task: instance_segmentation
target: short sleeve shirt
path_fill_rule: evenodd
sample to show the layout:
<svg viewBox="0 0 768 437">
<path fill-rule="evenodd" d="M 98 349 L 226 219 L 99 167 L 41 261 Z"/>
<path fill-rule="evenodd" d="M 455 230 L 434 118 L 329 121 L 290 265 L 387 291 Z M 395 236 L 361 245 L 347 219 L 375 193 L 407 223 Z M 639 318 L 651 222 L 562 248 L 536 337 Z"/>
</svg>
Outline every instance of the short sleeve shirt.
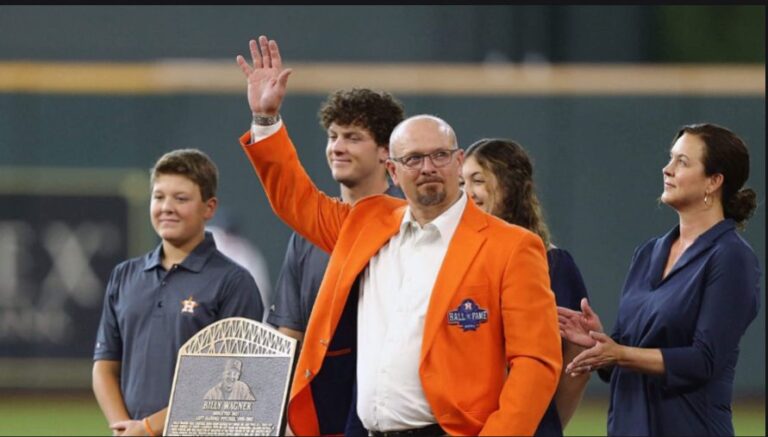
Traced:
<svg viewBox="0 0 768 437">
<path fill-rule="evenodd" d="M 136 419 L 155 413 L 168 405 L 178 350 L 193 335 L 209 324 L 228 317 L 243 317 L 261 321 L 263 308 L 260 292 L 250 273 L 217 250 L 212 235 L 206 231 L 204 240 L 179 264 L 166 271 L 162 266 L 162 245 L 143 256 L 122 262 L 113 270 L 108 283 L 94 351 L 94 360 L 108 360 L 121 361 L 121 392 L 130 416 Z"/>
</svg>

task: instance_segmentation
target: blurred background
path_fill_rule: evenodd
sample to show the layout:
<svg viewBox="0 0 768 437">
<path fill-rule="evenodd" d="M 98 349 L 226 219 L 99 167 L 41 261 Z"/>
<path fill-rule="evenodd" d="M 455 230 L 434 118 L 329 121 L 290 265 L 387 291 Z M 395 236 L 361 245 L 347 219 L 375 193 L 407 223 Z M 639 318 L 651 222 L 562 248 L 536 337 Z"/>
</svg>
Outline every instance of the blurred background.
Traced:
<svg viewBox="0 0 768 437">
<path fill-rule="evenodd" d="M 656 201 L 662 190 L 661 172 L 673 136 L 682 124 L 710 121 L 733 129 L 750 145 L 751 173 L 748 185 L 757 190 L 759 206 L 743 235 L 756 251 L 765 272 L 765 6 L 23 6 L 0 6 L 0 435 L 88 435 L 109 434 L 90 390 L 91 357 L 106 281 L 114 264 L 152 249 L 159 242 L 148 221 L 148 170 L 162 153 L 180 147 L 196 147 L 208 153 L 219 166 L 222 222 L 239 232 L 261 254 L 263 288 L 276 280 L 290 230 L 272 213 L 260 185 L 236 140 L 250 125 L 244 80 L 234 58 L 248 52 L 248 40 L 264 33 L 278 41 L 286 64 L 294 69 L 282 114 L 306 168 L 322 191 L 339 194 L 324 159 L 325 135 L 318 123 L 317 109 L 329 91 L 360 85 L 391 92 L 404 103 L 408 115 L 432 112 L 453 125 L 462 148 L 483 137 L 507 137 L 523 143 L 534 159 L 536 184 L 555 243 L 571 252 L 582 272 L 593 304 L 608 329 L 612 326 L 623 281 L 634 247 L 676 225 L 676 214 Z M 736 376 L 734 410 L 738 435 L 765 435 L 765 305 L 743 339 Z M 566 430 L 569 435 L 604 435 L 608 386 L 593 377 L 582 408 Z"/>
</svg>

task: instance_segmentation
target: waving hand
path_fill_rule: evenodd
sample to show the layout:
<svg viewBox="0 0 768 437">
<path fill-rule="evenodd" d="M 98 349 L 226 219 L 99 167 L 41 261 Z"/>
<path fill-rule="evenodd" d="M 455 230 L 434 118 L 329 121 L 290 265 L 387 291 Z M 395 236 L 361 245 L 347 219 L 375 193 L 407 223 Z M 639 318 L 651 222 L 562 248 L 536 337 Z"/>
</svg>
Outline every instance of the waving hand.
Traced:
<svg viewBox="0 0 768 437">
<path fill-rule="evenodd" d="M 236 60 L 247 79 L 247 93 L 249 105 L 253 114 L 265 116 L 277 116 L 286 92 L 288 78 L 292 71 L 291 69 L 283 69 L 282 61 L 277 43 L 273 40 L 269 40 L 262 34 L 257 41 L 251 40 L 249 44 L 252 60 L 252 64 L 247 63 L 243 56 L 238 55 Z"/>
</svg>

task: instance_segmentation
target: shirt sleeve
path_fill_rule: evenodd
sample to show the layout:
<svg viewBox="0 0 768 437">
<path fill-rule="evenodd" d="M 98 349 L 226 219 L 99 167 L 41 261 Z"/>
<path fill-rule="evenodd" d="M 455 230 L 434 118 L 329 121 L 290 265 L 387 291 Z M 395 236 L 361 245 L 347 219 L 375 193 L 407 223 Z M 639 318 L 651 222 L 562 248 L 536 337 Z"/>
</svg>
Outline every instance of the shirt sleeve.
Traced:
<svg viewBox="0 0 768 437">
<path fill-rule="evenodd" d="M 123 344 L 120 331 L 115 307 L 121 274 L 120 275 L 121 267 L 119 264 L 111 273 L 107 285 L 103 305 L 101 318 L 97 333 L 93 359 L 95 360 L 122 360 L 122 352 Z"/>
<path fill-rule="evenodd" d="M 251 134 L 251 142 L 254 143 L 263 140 L 279 131 L 283 124 L 282 119 L 276 123 L 272 125 L 267 126 L 263 126 L 252 124 L 250 132 Z"/>
<path fill-rule="evenodd" d="M 261 322 L 264 315 L 263 303 L 260 292 L 256 283 L 251 274 L 243 268 L 239 267 L 227 278 L 222 286 L 219 304 L 220 309 L 218 319 L 222 319 L 230 317 L 242 317 L 247 318 Z"/>
<path fill-rule="evenodd" d="M 665 384 L 671 388 L 686 388 L 702 384 L 721 372 L 728 363 L 746 329 L 756 316 L 759 308 L 760 270 L 757 258 L 750 249 L 736 244 L 729 244 L 716 248 L 716 252 L 707 264 L 703 284 L 701 305 L 693 338 L 693 344 L 687 347 L 661 348 L 665 370 Z"/>
<path fill-rule="evenodd" d="M 302 322 L 301 311 L 301 278 L 300 257 L 297 234 L 295 232 L 291 234 L 281 269 L 278 278 L 273 299 L 274 304 L 268 315 L 268 323 L 276 327 L 284 327 L 296 330 L 305 331 L 306 327 Z"/>
</svg>

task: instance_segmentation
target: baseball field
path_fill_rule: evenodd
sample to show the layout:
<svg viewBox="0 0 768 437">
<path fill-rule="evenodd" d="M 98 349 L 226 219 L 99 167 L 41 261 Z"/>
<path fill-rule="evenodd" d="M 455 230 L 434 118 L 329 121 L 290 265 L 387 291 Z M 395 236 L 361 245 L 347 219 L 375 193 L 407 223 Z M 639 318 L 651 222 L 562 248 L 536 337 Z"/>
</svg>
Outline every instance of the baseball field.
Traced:
<svg viewBox="0 0 768 437">
<path fill-rule="evenodd" d="M 44 436 L 48 435 L 63 436 L 87 436 L 110 435 L 109 430 L 91 393 L 85 392 L 51 393 L 20 393 L 16 392 L 0 393 L 0 435 L 5 436 Z M 607 407 L 605 400 L 589 399 L 583 402 L 572 421 L 565 430 L 566 436 L 597 436 L 606 435 L 606 415 Z M 762 436 L 766 435 L 764 398 L 759 400 L 737 400 L 734 405 L 734 417 L 736 436 Z"/>
</svg>

